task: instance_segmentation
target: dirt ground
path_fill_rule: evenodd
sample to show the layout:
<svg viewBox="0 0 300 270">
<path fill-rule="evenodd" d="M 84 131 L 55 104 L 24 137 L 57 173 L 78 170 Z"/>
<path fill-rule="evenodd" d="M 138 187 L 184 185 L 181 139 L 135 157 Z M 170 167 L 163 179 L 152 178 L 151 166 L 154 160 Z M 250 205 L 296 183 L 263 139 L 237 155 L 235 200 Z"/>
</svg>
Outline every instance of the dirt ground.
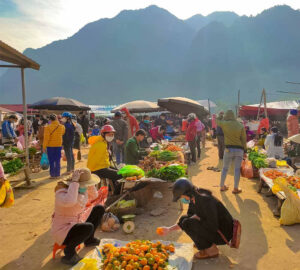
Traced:
<svg viewBox="0 0 300 270">
<path fill-rule="evenodd" d="M 241 186 L 243 193 L 238 196 L 233 195 L 230 191 L 223 193 L 219 193 L 219 183 L 220 173 L 207 170 L 206 167 L 218 165 L 217 149 L 209 142 L 200 162 L 189 168 L 189 175 L 195 185 L 210 189 L 225 205 L 234 217 L 240 220 L 242 224 L 242 242 L 239 250 L 235 250 L 225 246 L 220 247 L 221 254 L 219 258 L 202 261 L 194 261 L 193 270 L 200 269 L 206 270 L 237 269 L 270 269 L 274 270 L 279 269 L 286 270 L 300 269 L 300 240 L 299 225 L 287 227 L 280 226 L 278 219 L 273 217 L 272 210 L 276 204 L 275 198 L 256 193 L 258 180 L 241 179 Z M 53 261 L 51 257 L 53 241 L 50 234 L 51 216 L 53 212 L 55 181 L 48 178 L 48 171 L 33 175 L 37 186 L 32 189 L 15 189 L 16 202 L 12 208 L 0 210 L 0 236 L 1 241 L 0 250 L 0 268 L 4 270 L 39 269 L 47 270 L 60 269 L 70 269 L 60 263 L 60 255 Z M 171 202 L 170 184 L 163 184 L 158 188 L 163 194 L 163 199 L 154 199 L 150 201 L 143 214 L 135 218 L 136 230 L 132 235 L 125 235 L 121 230 L 114 233 L 104 233 L 97 229 L 96 236 L 100 238 L 115 238 L 124 240 L 143 239 L 157 239 L 155 232 L 156 227 L 163 225 L 169 226 L 176 222 L 182 213 L 178 204 Z M 164 238 L 164 240 L 183 242 L 192 242 L 185 233 L 175 233 Z M 153 209 L 159 206 L 166 210 L 163 215 L 156 217 L 150 216 L 149 209 Z M 86 154 L 84 160 L 76 163 L 76 167 L 86 166 Z M 79 255 L 83 256 L 93 249 L 82 248 Z M 227 183 L 232 189 L 233 183 L 233 178 L 230 174 L 227 179 Z M 66 170 L 64 162 L 62 171 Z"/>
</svg>

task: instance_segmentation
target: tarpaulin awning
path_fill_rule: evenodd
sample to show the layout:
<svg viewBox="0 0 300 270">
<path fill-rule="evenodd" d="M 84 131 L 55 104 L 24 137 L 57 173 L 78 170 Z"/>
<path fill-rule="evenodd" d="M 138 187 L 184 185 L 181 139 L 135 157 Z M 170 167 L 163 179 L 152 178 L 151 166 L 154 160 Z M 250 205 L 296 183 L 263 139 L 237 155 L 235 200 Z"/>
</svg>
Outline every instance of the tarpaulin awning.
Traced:
<svg viewBox="0 0 300 270">
<path fill-rule="evenodd" d="M 292 109 L 296 109 L 300 106 L 299 101 L 281 101 L 277 102 L 270 102 L 266 104 L 267 110 L 268 115 L 272 116 L 281 115 L 285 115 Z M 253 105 L 244 105 L 240 107 L 240 116 L 256 116 L 258 112 L 259 104 L 255 104 Z M 260 114 L 264 112 L 264 108 L 265 107 L 261 106 L 260 110 Z"/>
<path fill-rule="evenodd" d="M 158 100 L 158 105 L 166 109 L 171 112 L 178 113 L 185 115 L 187 115 L 190 113 L 195 113 L 198 117 L 204 116 L 208 114 L 208 111 L 203 107 L 205 106 L 200 105 L 197 101 L 183 97 L 172 97 L 168 98 L 163 98 Z"/>
<path fill-rule="evenodd" d="M 53 97 L 51 98 L 45 99 L 35 103 L 30 106 L 30 108 L 38 109 L 43 110 L 50 110 L 55 111 L 55 110 L 59 111 L 64 110 L 74 111 L 83 110 L 83 111 L 90 110 L 90 107 L 74 99 L 62 97 Z"/>
<path fill-rule="evenodd" d="M 123 108 L 127 108 L 131 113 L 157 112 L 163 110 L 157 104 L 157 103 L 141 100 L 137 100 L 135 101 L 129 102 L 118 106 L 112 110 L 113 113 L 119 111 Z"/>
</svg>

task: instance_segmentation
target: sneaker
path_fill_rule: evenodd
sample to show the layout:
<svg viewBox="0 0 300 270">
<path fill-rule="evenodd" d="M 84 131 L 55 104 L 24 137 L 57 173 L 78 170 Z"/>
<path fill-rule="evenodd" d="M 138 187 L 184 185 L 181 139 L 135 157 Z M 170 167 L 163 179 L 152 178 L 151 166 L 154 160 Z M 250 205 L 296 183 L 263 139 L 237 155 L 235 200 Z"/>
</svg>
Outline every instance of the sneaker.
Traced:
<svg viewBox="0 0 300 270">
<path fill-rule="evenodd" d="M 89 240 L 84 243 L 86 247 L 97 246 L 100 244 L 100 240 L 94 237 L 93 239 Z"/>
<path fill-rule="evenodd" d="M 61 258 L 61 262 L 64 264 L 73 266 L 77 264 L 82 258 L 76 253 L 70 258 L 68 258 L 65 256 Z"/>
</svg>

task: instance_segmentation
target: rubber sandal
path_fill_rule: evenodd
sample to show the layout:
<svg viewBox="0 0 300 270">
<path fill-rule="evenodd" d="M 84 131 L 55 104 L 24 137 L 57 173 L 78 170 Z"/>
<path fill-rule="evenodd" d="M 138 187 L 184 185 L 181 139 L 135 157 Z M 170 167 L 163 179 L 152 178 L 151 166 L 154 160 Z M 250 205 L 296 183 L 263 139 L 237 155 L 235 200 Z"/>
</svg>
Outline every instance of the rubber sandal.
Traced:
<svg viewBox="0 0 300 270">
<path fill-rule="evenodd" d="M 212 258 L 215 258 L 219 256 L 219 253 L 214 255 L 209 255 L 204 251 L 201 251 L 197 252 L 195 255 L 194 253 L 194 258 L 200 260 Z"/>
<path fill-rule="evenodd" d="M 229 188 L 229 187 L 224 185 L 224 186 L 220 188 L 220 191 L 223 192 L 227 191 Z"/>
<path fill-rule="evenodd" d="M 207 170 L 213 170 L 214 167 L 207 167 Z"/>
<path fill-rule="evenodd" d="M 213 171 L 218 172 L 222 171 L 221 170 L 217 168 L 213 168 Z"/>
<path fill-rule="evenodd" d="M 236 190 L 238 191 L 233 190 L 232 193 L 234 194 L 238 194 L 242 193 L 242 190 L 240 189 Z"/>
</svg>

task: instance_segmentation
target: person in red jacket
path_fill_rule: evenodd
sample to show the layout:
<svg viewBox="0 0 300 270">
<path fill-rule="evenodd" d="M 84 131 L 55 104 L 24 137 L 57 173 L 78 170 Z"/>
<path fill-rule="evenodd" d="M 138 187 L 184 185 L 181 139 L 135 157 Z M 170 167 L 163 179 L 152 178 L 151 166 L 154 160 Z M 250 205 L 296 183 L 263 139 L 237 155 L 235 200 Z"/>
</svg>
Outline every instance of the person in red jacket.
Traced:
<svg viewBox="0 0 300 270">
<path fill-rule="evenodd" d="M 192 113 L 188 115 L 188 125 L 186 133 L 186 141 L 188 142 L 190 149 L 192 157 L 192 164 L 195 164 L 196 162 L 196 146 L 197 128 L 197 124 L 196 126 L 197 119 L 196 115 L 193 113 Z"/>
<path fill-rule="evenodd" d="M 128 138 L 130 138 L 134 136 L 136 132 L 140 129 L 139 126 L 139 125 L 135 117 L 128 112 L 130 111 L 126 108 L 121 109 L 121 110 L 124 114 L 125 112 L 125 118 L 123 119 L 127 122 L 128 126 Z"/>
<path fill-rule="evenodd" d="M 260 123 L 258 127 L 257 134 L 258 135 L 262 134 L 263 133 L 262 128 L 265 128 L 268 132 L 269 130 L 269 120 L 266 116 L 265 118 L 265 115 L 260 115 L 259 119 L 260 121 Z"/>
</svg>

